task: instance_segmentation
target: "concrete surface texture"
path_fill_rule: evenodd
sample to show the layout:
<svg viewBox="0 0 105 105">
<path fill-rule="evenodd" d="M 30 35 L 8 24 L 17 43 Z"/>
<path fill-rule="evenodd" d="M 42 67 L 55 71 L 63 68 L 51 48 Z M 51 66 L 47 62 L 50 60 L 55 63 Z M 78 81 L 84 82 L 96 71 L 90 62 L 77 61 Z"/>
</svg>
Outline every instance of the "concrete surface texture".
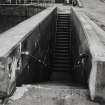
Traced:
<svg viewBox="0 0 105 105">
<path fill-rule="evenodd" d="M 31 85 L 23 85 L 22 87 L 18 87 L 16 92 L 10 99 L 8 103 L 8 105 L 100 105 L 100 104 L 92 102 L 93 101 L 89 101 L 89 93 L 87 89 L 79 88 L 81 87 L 76 87 L 68 86 L 64 84 L 54 84 L 49 83 L 45 84 Z"/>
<path fill-rule="evenodd" d="M 80 0 L 82 3 L 84 7 L 83 10 L 90 18 L 91 19 L 104 30 L 105 30 L 105 4 L 104 0 Z"/>
</svg>

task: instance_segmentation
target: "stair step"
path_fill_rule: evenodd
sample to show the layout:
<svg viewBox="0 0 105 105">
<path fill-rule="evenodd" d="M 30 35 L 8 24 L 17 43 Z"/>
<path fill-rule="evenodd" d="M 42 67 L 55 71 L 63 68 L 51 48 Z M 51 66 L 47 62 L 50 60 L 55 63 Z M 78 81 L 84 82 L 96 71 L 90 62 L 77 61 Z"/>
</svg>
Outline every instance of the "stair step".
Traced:
<svg viewBox="0 0 105 105">
<path fill-rule="evenodd" d="M 70 67 L 70 62 L 66 63 L 59 63 L 61 64 L 56 63 L 52 65 L 54 69 L 55 68 L 70 68 L 71 66 Z"/>
<path fill-rule="evenodd" d="M 57 58 L 56 60 L 54 57 L 52 61 L 54 65 L 54 63 L 60 64 L 58 63 L 66 63 L 71 62 L 70 58 L 71 60 L 70 56 L 69 59 L 64 59 L 60 58 L 62 59 Z"/>
<path fill-rule="evenodd" d="M 58 27 L 60 28 L 56 28 L 57 33 L 58 31 L 63 32 L 69 32 L 69 34 L 71 29 L 69 28 L 62 28 Z"/>
<path fill-rule="evenodd" d="M 68 24 L 57 24 L 56 27 L 67 28 L 72 28 L 72 25 Z"/>
<path fill-rule="evenodd" d="M 57 26 L 62 27 L 71 27 L 72 29 L 72 24 L 66 23 L 66 24 L 59 22 L 57 24 L 56 22 L 56 27 L 59 27 Z"/>
<path fill-rule="evenodd" d="M 59 40 L 70 40 L 70 36 L 56 36 L 56 39 Z"/>
<path fill-rule="evenodd" d="M 55 45 L 66 45 L 69 44 L 67 45 L 72 44 L 72 41 L 69 39 L 56 39 Z"/>
<path fill-rule="evenodd" d="M 69 62 L 68 64 L 64 65 L 66 64 L 54 64 L 53 67 L 56 68 L 70 68 Z"/>
<path fill-rule="evenodd" d="M 69 38 L 70 40 L 71 36 L 69 35 L 58 35 L 60 34 L 56 35 L 56 38 Z"/>
<path fill-rule="evenodd" d="M 73 21 L 69 18 L 64 17 L 62 18 L 58 17 L 57 20 L 58 21 L 67 21 L 71 22 Z"/>
<path fill-rule="evenodd" d="M 58 44 L 63 43 L 68 43 L 69 46 L 70 41 L 68 40 L 58 40 L 57 39 L 56 44 L 60 43 Z"/>
<path fill-rule="evenodd" d="M 59 37 L 68 37 L 68 35 L 71 39 L 71 34 L 69 33 L 67 34 L 63 33 L 65 34 L 60 33 L 62 34 L 58 33 L 56 33 L 56 36 Z"/>
<path fill-rule="evenodd" d="M 70 18 L 70 15 L 59 15 L 58 13 L 57 17 L 60 18 Z"/>
<path fill-rule="evenodd" d="M 58 27 L 61 28 L 69 28 L 70 29 L 71 28 L 72 30 L 72 25 L 66 24 L 65 25 L 63 24 L 64 25 L 58 24 L 56 25 L 57 29 Z"/>
<path fill-rule="evenodd" d="M 71 37 L 70 34 L 56 34 L 56 37 Z"/>
<path fill-rule="evenodd" d="M 65 28 L 60 27 L 56 28 L 56 31 L 66 32 L 70 33 L 72 29 L 70 28 Z"/>
<path fill-rule="evenodd" d="M 57 38 L 56 41 L 57 42 L 61 42 L 65 43 L 66 42 L 70 42 L 72 40 L 68 39 L 61 39 Z"/>
<path fill-rule="evenodd" d="M 56 36 L 56 39 L 60 40 L 64 40 L 62 39 L 66 40 L 70 40 L 71 42 L 71 39 L 69 35 L 67 36 Z"/>
<path fill-rule="evenodd" d="M 68 21 L 58 20 L 60 21 L 56 21 L 57 26 L 58 25 L 62 25 L 60 26 L 64 25 L 69 25 L 67 26 L 72 25 L 72 22 L 71 21 L 67 22 Z M 65 23 L 66 23 L 67 24 L 65 24 Z"/>
<path fill-rule="evenodd" d="M 70 37 L 70 35 L 63 35 L 65 36 L 61 35 L 57 35 L 56 38 L 57 39 L 70 39 L 68 40 L 72 39 Z"/>
<path fill-rule="evenodd" d="M 72 30 L 68 29 L 64 29 L 58 28 L 56 29 L 56 33 L 62 32 L 60 33 L 65 32 L 66 33 L 67 31 L 67 35 L 71 33 L 69 32 Z"/>
<path fill-rule="evenodd" d="M 55 52 L 68 52 L 67 49 L 55 49 Z"/>
<path fill-rule="evenodd" d="M 58 47 L 63 46 L 68 46 L 68 48 L 71 44 L 71 42 L 67 41 L 69 42 L 60 42 L 56 41 L 55 46 L 60 46 Z"/>
<path fill-rule="evenodd" d="M 62 64 L 55 63 L 51 66 L 54 68 L 70 68 L 71 67 L 71 63 L 69 61 L 66 65 L 66 63 L 64 64 L 60 63 Z"/>
<path fill-rule="evenodd" d="M 70 24 L 71 20 L 69 19 L 58 19 L 57 22 L 69 22 Z"/>
<path fill-rule="evenodd" d="M 60 27 L 56 27 L 56 29 L 63 29 L 61 30 L 67 29 L 71 29 L 71 27 L 62 27 L 58 26 Z"/>
<path fill-rule="evenodd" d="M 71 51 L 63 50 L 55 50 L 55 52 L 64 53 L 69 53 Z"/>
<path fill-rule="evenodd" d="M 69 57 L 70 59 L 70 55 L 68 54 L 61 54 L 63 55 L 59 54 L 59 55 L 55 53 L 53 56 L 63 57 Z M 60 60 L 58 59 L 56 60 L 60 62 Z M 56 57 L 54 57 L 54 58 L 55 58 Z M 63 59 L 63 61 L 64 61 L 64 60 Z M 62 61 L 61 60 L 61 62 L 62 62 Z"/>
<path fill-rule="evenodd" d="M 71 32 L 55 32 L 58 34 L 69 34 Z"/>
<path fill-rule="evenodd" d="M 71 50 L 66 51 L 68 50 L 57 50 L 57 49 L 53 52 L 56 53 L 62 53 L 69 54 Z"/>
<path fill-rule="evenodd" d="M 66 46 L 62 45 L 62 46 L 57 45 L 55 48 L 69 48 L 70 46 L 71 45 Z"/>
<path fill-rule="evenodd" d="M 71 39 L 56 39 L 56 43 L 59 42 L 57 43 L 61 42 L 65 43 L 68 42 L 69 44 L 70 40 Z"/>
<path fill-rule="evenodd" d="M 54 63 L 57 64 L 70 64 L 70 61 L 58 60 L 54 60 L 53 63 L 54 65 Z"/>
<path fill-rule="evenodd" d="M 66 16 L 70 17 L 70 14 L 59 14 L 61 13 L 57 14 L 57 16 L 63 17 L 61 16 Z"/>
<path fill-rule="evenodd" d="M 55 59 L 70 59 L 70 57 L 68 56 L 54 56 Z"/>
<path fill-rule="evenodd" d="M 70 20 L 60 19 L 56 21 L 58 22 L 56 23 L 61 23 L 66 24 L 64 23 L 69 24 L 72 22 Z"/>
<path fill-rule="evenodd" d="M 71 46 L 70 45 L 66 46 L 56 46 L 56 48 L 60 47 L 59 48 L 61 47 L 62 48 L 66 47 L 67 48 L 68 46 L 69 50 Z"/>
<path fill-rule="evenodd" d="M 56 32 L 56 35 L 63 35 L 61 36 L 66 35 L 70 35 L 70 33 L 68 32 Z"/>
<path fill-rule="evenodd" d="M 65 46 L 64 47 L 68 46 L 68 47 L 72 44 L 69 42 L 65 42 L 67 43 L 63 42 L 65 43 L 60 42 L 56 42 L 56 46 L 59 47 Z"/>
<path fill-rule="evenodd" d="M 70 45 L 64 45 L 66 46 L 63 45 L 58 46 L 60 45 L 58 45 L 54 48 L 69 48 Z"/>
<path fill-rule="evenodd" d="M 55 50 L 55 51 L 59 51 L 57 50 L 62 51 L 67 51 L 71 48 L 62 48 L 58 47 L 60 48 L 56 47 Z"/>
<path fill-rule="evenodd" d="M 66 21 L 57 21 L 57 24 L 69 25 L 70 25 L 70 22 Z"/>
<path fill-rule="evenodd" d="M 57 24 L 70 25 L 71 23 L 71 21 L 67 20 L 60 20 L 55 23 Z"/>
<path fill-rule="evenodd" d="M 70 29 L 68 28 L 69 29 L 65 28 L 66 29 L 62 28 L 57 28 L 56 31 L 59 32 L 59 31 L 62 32 L 69 32 L 70 34 Z"/>
<path fill-rule="evenodd" d="M 59 26 L 72 26 L 72 24 L 68 24 L 67 22 L 67 24 L 63 24 L 60 22 L 57 23 L 56 21 L 56 25 Z"/>
<path fill-rule="evenodd" d="M 70 71 L 71 69 L 71 67 L 67 68 L 53 68 L 53 71 Z"/>
<path fill-rule="evenodd" d="M 67 21 L 73 22 L 71 21 L 73 20 L 68 17 L 59 17 L 58 16 L 57 21 L 62 21 L 60 20 Z"/>
<path fill-rule="evenodd" d="M 71 34 L 56 34 L 57 39 L 58 38 L 62 38 L 60 39 L 65 38 L 71 39 L 69 38 L 71 38 Z"/>
<path fill-rule="evenodd" d="M 65 30 L 69 29 L 67 30 L 72 30 L 70 25 L 69 27 L 68 25 L 68 28 L 64 26 L 60 27 L 61 26 L 57 27 L 56 28 L 56 29 L 60 29 L 64 30 L 67 29 Z"/>
<path fill-rule="evenodd" d="M 56 36 L 57 37 L 70 37 L 71 39 L 71 33 L 65 34 L 67 33 L 62 34 L 64 33 L 58 33 L 57 31 Z"/>
<path fill-rule="evenodd" d="M 65 17 L 70 18 L 70 13 L 69 15 L 59 14 L 58 13 L 57 17 Z"/>
<path fill-rule="evenodd" d="M 71 19 L 70 16 L 71 15 L 57 15 L 57 18 L 66 18 L 69 19 L 67 18 Z"/>
<path fill-rule="evenodd" d="M 55 29 L 70 29 L 70 27 L 58 27 Z"/>
<path fill-rule="evenodd" d="M 57 61 L 58 63 L 58 61 L 61 62 L 69 62 L 70 61 L 72 57 L 68 56 L 60 56 L 56 57 L 58 56 L 53 56 L 53 62 Z"/>
<path fill-rule="evenodd" d="M 63 19 L 67 20 L 68 18 L 70 21 L 70 17 L 68 16 L 57 16 L 58 21 L 60 18 L 60 20 Z"/>
<path fill-rule="evenodd" d="M 62 51 L 68 51 L 70 49 L 68 48 L 55 48 L 55 51 L 59 51 L 57 50 Z"/>
<path fill-rule="evenodd" d="M 59 42 L 55 44 L 57 45 L 55 46 L 69 46 L 69 43 L 64 43 L 60 42 L 62 43 Z"/>
<path fill-rule="evenodd" d="M 60 47 L 64 46 L 63 47 L 68 45 L 68 48 L 70 44 L 71 46 L 72 42 L 69 40 L 65 40 L 61 39 L 63 40 L 56 40 L 55 45 L 58 46 L 62 46 Z"/>
</svg>

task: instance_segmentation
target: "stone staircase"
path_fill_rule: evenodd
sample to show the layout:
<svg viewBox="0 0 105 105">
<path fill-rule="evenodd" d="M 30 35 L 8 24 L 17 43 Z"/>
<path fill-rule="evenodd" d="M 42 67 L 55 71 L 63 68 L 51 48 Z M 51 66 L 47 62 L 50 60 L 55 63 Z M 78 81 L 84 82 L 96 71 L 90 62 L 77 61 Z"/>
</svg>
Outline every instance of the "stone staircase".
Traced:
<svg viewBox="0 0 105 105">
<path fill-rule="evenodd" d="M 72 24 L 71 25 L 72 21 L 70 15 L 71 14 L 58 14 L 57 17 L 56 30 L 56 34 L 55 38 L 56 37 L 54 53 L 53 52 L 52 67 L 53 71 L 70 71 L 72 65 L 71 64 L 71 53 L 72 47 L 71 40 L 72 42 L 71 38 Z"/>
</svg>

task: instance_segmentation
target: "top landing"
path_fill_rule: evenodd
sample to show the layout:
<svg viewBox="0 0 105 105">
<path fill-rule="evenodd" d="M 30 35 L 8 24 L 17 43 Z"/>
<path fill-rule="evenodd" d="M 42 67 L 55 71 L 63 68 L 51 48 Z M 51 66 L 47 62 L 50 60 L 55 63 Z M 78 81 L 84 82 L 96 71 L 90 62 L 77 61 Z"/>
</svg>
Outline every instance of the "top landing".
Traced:
<svg viewBox="0 0 105 105">
<path fill-rule="evenodd" d="M 71 7 L 73 6 L 69 5 L 59 4 L 55 4 L 55 5 L 57 8 L 57 13 L 60 14 L 70 14 L 71 12 Z"/>
</svg>

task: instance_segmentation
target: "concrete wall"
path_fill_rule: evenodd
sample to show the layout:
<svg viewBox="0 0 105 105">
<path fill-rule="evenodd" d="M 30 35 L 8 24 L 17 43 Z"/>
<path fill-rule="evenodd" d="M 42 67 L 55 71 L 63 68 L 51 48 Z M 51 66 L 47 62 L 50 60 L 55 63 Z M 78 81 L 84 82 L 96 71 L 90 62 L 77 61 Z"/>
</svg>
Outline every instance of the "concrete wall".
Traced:
<svg viewBox="0 0 105 105">
<path fill-rule="evenodd" d="M 90 92 L 91 99 L 93 100 L 97 99 L 101 101 L 105 100 L 105 70 L 104 71 L 105 67 L 105 44 L 104 46 L 105 38 L 105 32 L 101 29 L 86 16 L 83 12 L 76 9 L 72 9 L 72 14 L 73 22 L 74 22 L 77 33 L 78 37 L 79 35 L 78 41 L 79 39 L 78 43 L 79 47 L 79 53 L 85 53 L 89 55 L 87 66 L 85 66 L 90 73 L 89 72 L 88 80 L 88 84 Z"/>
<path fill-rule="evenodd" d="M 43 63 L 47 64 L 48 61 L 45 60 L 46 54 L 50 46 L 50 45 L 48 46 L 49 41 L 54 39 L 53 38 L 54 32 L 53 28 L 55 24 L 56 14 L 56 8 L 54 7 L 50 7 L 36 15 L 22 22 L 16 26 L 5 32 L 1 35 L 0 36 L 0 61 L 4 70 L 4 71 L 0 69 L 0 97 L 4 97 L 11 94 L 16 87 L 16 78 L 20 77 L 19 78 L 24 80 L 24 78 L 22 77 L 29 75 L 30 73 L 34 74 L 33 73 L 30 68 L 30 65 L 33 60 L 34 70 L 36 77 L 40 77 L 38 73 L 38 72 L 42 72 L 37 70 L 43 70 L 43 67 L 45 67 Z M 31 71 L 27 73 L 22 75 L 21 76 L 22 73 L 28 72 L 26 71 Z M 52 22 L 53 20 L 53 24 L 51 24 Z M 23 70 L 27 70 L 25 71 L 23 72 Z M 33 78 L 33 76 L 30 77 Z M 28 78 L 27 78 L 28 80 L 30 79 Z M 53 32 L 52 34 L 50 33 Z M 25 66 L 28 65 L 27 67 Z M 28 52 L 28 56 L 27 54 Z M 34 78 L 33 80 L 35 80 Z M 38 68 L 39 67 L 41 68 Z"/>
<path fill-rule="evenodd" d="M 72 34 L 73 32 L 72 36 L 73 34 L 72 38 L 73 48 L 72 53 L 74 65 L 74 69 L 77 69 L 73 71 L 73 74 L 74 80 L 77 80 L 75 81 L 83 84 L 88 85 L 89 73 L 90 75 L 91 67 L 91 56 L 90 51 L 88 45 L 88 41 L 85 35 L 85 33 L 82 25 L 78 17 L 77 18 L 77 13 L 76 15 L 75 11 L 72 10 L 72 14 L 70 15 L 72 15 L 73 25 L 73 29 Z M 79 61 L 80 65 L 77 64 Z"/>
</svg>

